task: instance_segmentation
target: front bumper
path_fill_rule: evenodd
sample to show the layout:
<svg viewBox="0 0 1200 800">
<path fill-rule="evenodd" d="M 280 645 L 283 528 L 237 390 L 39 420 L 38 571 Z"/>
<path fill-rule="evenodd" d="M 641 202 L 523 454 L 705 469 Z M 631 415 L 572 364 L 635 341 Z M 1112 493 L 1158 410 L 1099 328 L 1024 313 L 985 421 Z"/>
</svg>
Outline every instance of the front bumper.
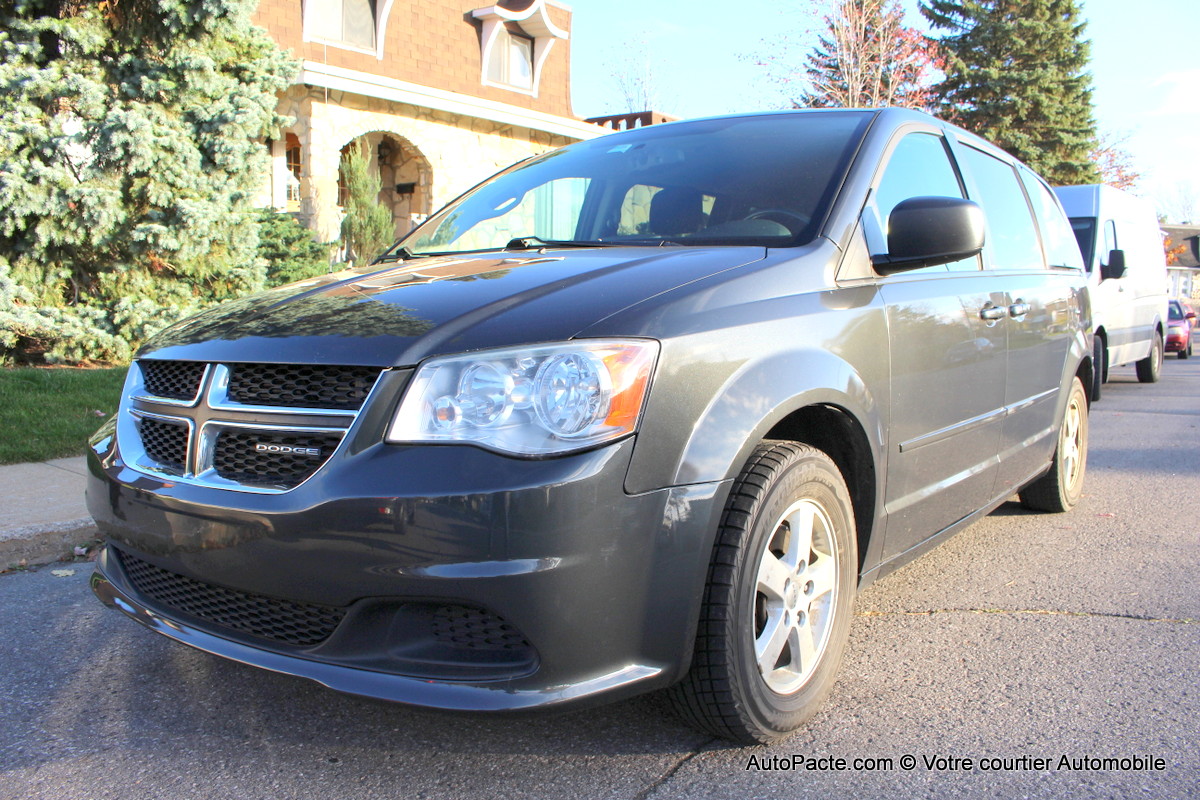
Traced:
<svg viewBox="0 0 1200 800">
<path fill-rule="evenodd" d="M 468 711 L 522 710 L 624 696 L 671 684 L 687 671 L 711 546 L 728 484 L 715 482 L 628 496 L 622 488 L 634 441 L 562 458 L 537 461 L 511 459 L 471 447 L 401 447 L 381 445 L 329 462 L 313 479 L 285 494 L 261 495 L 172 482 L 127 468 L 111 440 L 100 440 L 89 458 L 88 506 L 109 541 L 91 583 L 100 599 L 158 633 L 218 656 L 313 680 L 339 691 L 426 707 Z M 316 642 L 283 639 L 242 623 L 245 602 L 336 609 L 341 616 L 331 636 Z M 436 619 L 446 609 L 464 609 L 518 632 L 496 649 L 486 633 L 466 641 L 444 637 Z M 135 563 L 189 590 L 195 587 L 241 604 L 234 620 L 206 599 L 199 603 L 134 581 L 126 565 Z"/>
</svg>

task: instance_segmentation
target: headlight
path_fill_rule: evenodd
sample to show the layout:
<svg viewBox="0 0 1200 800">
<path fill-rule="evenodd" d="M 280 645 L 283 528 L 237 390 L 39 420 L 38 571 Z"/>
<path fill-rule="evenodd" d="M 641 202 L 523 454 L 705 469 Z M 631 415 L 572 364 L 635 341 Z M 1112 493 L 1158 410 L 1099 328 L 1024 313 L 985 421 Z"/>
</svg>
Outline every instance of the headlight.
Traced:
<svg viewBox="0 0 1200 800">
<path fill-rule="evenodd" d="M 432 359 L 421 366 L 411 381 L 385 439 L 393 443 L 468 443 L 517 456 L 560 454 L 589 447 L 632 433 L 638 422 L 658 352 L 658 342 L 643 340 L 581 340 L 563 344 L 477 352 L 472 354 Z"/>
</svg>

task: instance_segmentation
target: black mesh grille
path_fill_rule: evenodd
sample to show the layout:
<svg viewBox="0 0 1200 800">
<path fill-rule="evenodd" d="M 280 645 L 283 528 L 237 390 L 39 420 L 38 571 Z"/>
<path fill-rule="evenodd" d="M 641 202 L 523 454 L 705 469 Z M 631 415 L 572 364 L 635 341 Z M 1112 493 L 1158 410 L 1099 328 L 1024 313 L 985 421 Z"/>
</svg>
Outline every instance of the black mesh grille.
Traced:
<svg viewBox="0 0 1200 800">
<path fill-rule="evenodd" d="M 130 582 L 139 593 L 170 609 L 175 609 L 219 625 L 278 643 L 301 646 L 311 646 L 326 640 L 345 616 L 345 609 L 293 602 L 215 586 L 164 570 L 113 547 Z"/>
<path fill-rule="evenodd" d="M 313 365 L 239 364 L 231 366 L 228 395 L 231 400 L 243 404 L 356 411 L 360 408 L 381 372 L 380 368 Z"/>
<path fill-rule="evenodd" d="M 341 434 L 305 434 L 233 429 L 227 429 L 218 434 L 214 454 L 214 468 L 221 478 L 242 483 L 287 487 L 294 487 L 312 475 L 328 458 L 340 441 Z M 317 452 L 293 452 L 294 449 Z"/>
<path fill-rule="evenodd" d="M 435 611 L 433 625 L 435 637 L 442 642 L 478 650 L 513 650 L 528 649 L 530 645 L 516 628 L 502 619 L 481 610 L 462 606 L 442 606 Z"/>
<path fill-rule="evenodd" d="M 183 473 L 186 461 L 188 442 L 188 426 L 183 423 L 176 423 L 150 418 L 139 418 L 137 425 L 144 449 L 150 460 L 165 468 Z"/>
<path fill-rule="evenodd" d="M 202 362 L 178 361 L 164 361 L 144 360 L 139 362 L 145 388 L 149 394 L 159 397 L 178 400 L 192 400 L 198 395 L 206 364 Z"/>
</svg>

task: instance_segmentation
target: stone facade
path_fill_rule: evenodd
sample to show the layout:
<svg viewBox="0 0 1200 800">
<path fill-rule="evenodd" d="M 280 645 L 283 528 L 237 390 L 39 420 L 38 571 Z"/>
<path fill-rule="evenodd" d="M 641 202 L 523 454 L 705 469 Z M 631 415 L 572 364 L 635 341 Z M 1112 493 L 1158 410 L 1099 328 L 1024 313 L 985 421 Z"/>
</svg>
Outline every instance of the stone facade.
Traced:
<svg viewBox="0 0 1200 800">
<path fill-rule="evenodd" d="M 324 242 L 338 239 L 342 216 L 339 182 L 340 158 L 347 147 L 365 144 L 381 180 L 380 202 L 392 210 L 397 236 L 481 180 L 518 160 L 602 133 L 603 129 L 570 117 L 566 41 L 559 41 L 544 55 L 534 92 L 510 91 L 483 83 L 480 24 L 472 18 L 473 2 L 385 2 L 387 31 L 380 34 L 383 57 L 305 41 L 302 4 L 285 0 L 262 0 L 257 18 L 293 54 L 305 59 L 297 82 L 281 97 L 280 112 L 294 121 L 270 147 L 274 163 L 270 188 L 264 192 L 264 204 L 292 212 Z M 555 20 L 558 27 L 527 23 L 532 29 L 566 35 L 570 12 L 541 0 L 480 9 L 476 15 L 496 20 L 497 8 L 505 20 L 527 14 Z M 519 31 L 521 22 L 502 21 L 504 25 Z M 426 37 L 410 26 L 427 25 Z"/>
</svg>

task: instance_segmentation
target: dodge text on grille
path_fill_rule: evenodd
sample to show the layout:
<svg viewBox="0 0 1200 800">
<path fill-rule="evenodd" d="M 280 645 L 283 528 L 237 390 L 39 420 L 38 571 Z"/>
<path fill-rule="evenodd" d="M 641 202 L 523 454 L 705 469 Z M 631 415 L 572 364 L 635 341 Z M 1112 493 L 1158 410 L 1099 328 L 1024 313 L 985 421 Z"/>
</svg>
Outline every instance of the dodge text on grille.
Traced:
<svg viewBox="0 0 1200 800">
<path fill-rule="evenodd" d="M 292 446 L 260 443 L 256 443 L 255 450 L 259 452 L 266 452 L 286 454 L 291 454 L 317 457 L 321 456 L 321 449 L 314 447 L 300 447 Z"/>
</svg>

